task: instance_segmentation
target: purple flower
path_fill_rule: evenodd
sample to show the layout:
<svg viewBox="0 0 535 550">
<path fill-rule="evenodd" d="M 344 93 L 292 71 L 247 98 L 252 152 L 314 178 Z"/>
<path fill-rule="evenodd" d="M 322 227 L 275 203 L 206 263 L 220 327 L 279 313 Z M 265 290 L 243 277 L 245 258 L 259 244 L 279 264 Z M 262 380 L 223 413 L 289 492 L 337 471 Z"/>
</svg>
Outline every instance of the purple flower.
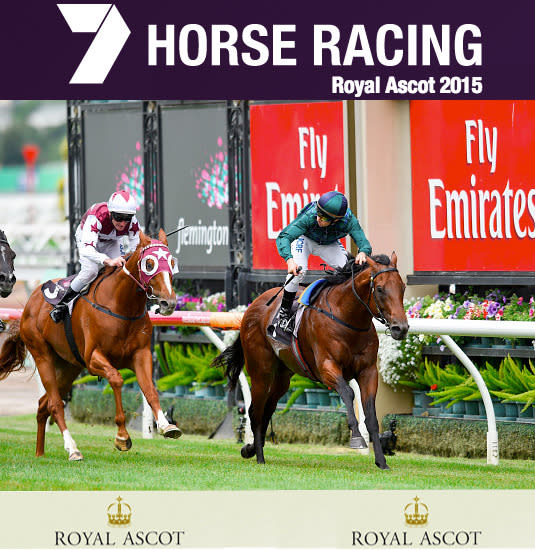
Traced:
<svg viewBox="0 0 535 550">
<path fill-rule="evenodd" d="M 469 300 L 465 300 L 464 304 L 463 302 L 463 306 L 466 310 L 467 309 L 470 307 L 471 303 Z"/>
<path fill-rule="evenodd" d="M 523 297 L 520 297 L 517 302 L 517 305 L 521 305 L 523 302 Z"/>
<path fill-rule="evenodd" d="M 439 349 L 441 350 L 439 351 L 444 351 L 445 350 L 445 346 L 443 345 L 441 345 Z"/>
<path fill-rule="evenodd" d="M 497 313 L 499 306 L 500 305 L 496 302 L 490 302 L 488 308 L 488 316 L 492 317 Z"/>
</svg>

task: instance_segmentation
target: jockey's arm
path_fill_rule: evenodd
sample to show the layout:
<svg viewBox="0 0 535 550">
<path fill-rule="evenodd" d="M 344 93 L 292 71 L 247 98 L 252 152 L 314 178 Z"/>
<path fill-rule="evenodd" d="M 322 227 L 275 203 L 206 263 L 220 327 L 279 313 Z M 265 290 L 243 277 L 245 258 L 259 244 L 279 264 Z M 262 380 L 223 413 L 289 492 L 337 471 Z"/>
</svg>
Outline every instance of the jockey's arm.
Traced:
<svg viewBox="0 0 535 550">
<path fill-rule="evenodd" d="M 348 232 L 352 239 L 359 248 L 359 253 L 356 258 L 358 263 L 362 263 L 359 257 L 362 253 L 363 254 L 368 257 L 372 252 L 372 248 L 361 227 L 358 221 L 354 215 L 349 223 Z"/>
</svg>

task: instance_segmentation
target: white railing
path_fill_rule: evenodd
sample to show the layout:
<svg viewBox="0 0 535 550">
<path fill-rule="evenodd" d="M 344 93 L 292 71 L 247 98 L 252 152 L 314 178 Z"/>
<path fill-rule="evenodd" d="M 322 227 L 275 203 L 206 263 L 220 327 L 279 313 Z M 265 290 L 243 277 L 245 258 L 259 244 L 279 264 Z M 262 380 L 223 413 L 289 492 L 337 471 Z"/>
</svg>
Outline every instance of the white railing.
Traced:
<svg viewBox="0 0 535 550">
<path fill-rule="evenodd" d="M 487 388 L 477 368 L 463 351 L 453 340 L 450 336 L 478 336 L 516 338 L 535 338 L 535 322 L 470 320 L 438 319 L 428 319 L 410 318 L 409 323 L 409 332 L 415 334 L 439 335 L 444 343 L 467 369 L 474 379 L 481 394 L 485 408 L 488 422 L 487 441 L 487 464 L 498 465 L 499 461 L 498 436 L 496 426 L 496 421 L 491 398 Z M 375 321 L 375 326 L 378 332 L 385 333 L 385 326 Z"/>
</svg>

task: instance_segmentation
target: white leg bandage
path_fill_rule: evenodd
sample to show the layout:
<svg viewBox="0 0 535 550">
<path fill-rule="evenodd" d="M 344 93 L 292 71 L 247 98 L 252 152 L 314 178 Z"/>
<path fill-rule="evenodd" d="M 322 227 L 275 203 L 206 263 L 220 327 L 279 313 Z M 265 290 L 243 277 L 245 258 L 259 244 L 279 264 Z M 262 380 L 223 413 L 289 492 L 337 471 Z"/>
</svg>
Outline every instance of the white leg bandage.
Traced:
<svg viewBox="0 0 535 550">
<path fill-rule="evenodd" d="M 157 425 L 159 432 L 162 432 L 169 424 L 162 410 L 161 409 L 158 411 L 158 415 L 156 421 L 157 421 Z"/>
</svg>

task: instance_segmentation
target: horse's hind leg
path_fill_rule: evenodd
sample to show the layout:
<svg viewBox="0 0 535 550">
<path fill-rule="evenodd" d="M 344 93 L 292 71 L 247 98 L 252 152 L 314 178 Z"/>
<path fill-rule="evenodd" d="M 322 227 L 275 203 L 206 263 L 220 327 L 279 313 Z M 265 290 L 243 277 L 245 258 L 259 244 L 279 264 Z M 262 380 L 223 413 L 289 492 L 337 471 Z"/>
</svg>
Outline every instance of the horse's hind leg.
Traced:
<svg viewBox="0 0 535 550">
<path fill-rule="evenodd" d="M 64 439 L 64 447 L 69 455 L 69 460 L 74 461 L 82 460 L 83 457 L 69 431 L 67 428 L 64 415 L 64 406 L 60 388 L 56 373 L 56 366 L 58 366 L 57 373 L 61 372 L 60 364 L 62 364 L 55 354 L 48 350 L 44 341 L 39 350 L 31 343 L 27 344 L 34 358 L 44 387 L 47 394 L 40 399 L 37 417 L 38 428 L 37 433 L 36 456 L 42 456 L 44 453 L 44 444 L 47 415 L 51 415 L 57 424 Z"/>
<path fill-rule="evenodd" d="M 291 375 L 292 377 L 292 372 L 287 369 L 281 361 L 280 368 L 275 373 L 272 390 L 265 404 L 262 426 L 262 447 L 264 447 L 266 434 L 268 427 L 270 421 L 277 406 L 279 399 L 288 391 Z"/>
<path fill-rule="evenodd" d="M 376 365 L 372 364 L 371 366 L 361 371 L 358 376 L 358 383 L 361 391 L 361 395 L 365 418 L 365 423 L 371 440 L 373 444 L 376 465 L 383 470 L 389 469 L 379 440 L 379 427 L 376 413 L 375 402 L 375 397 L 377 392 L 378 376 Z"/>
</svg>

